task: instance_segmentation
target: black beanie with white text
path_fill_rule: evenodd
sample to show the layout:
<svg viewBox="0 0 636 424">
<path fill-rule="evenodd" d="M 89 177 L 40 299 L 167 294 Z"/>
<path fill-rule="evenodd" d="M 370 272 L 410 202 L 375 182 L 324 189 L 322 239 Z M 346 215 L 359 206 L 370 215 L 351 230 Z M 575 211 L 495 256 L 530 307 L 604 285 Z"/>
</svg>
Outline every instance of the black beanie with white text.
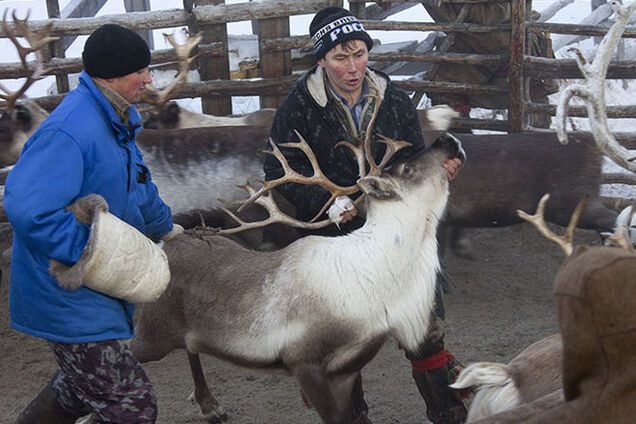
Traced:
<svg viewBox="0 0 636 424">
<path fill-rule="evenodd" d="M 343 8 L 337 7 L 328 7 L 319 11 L 314 17 L 310 25 L 310 33 L 314 46 L 314 52 L 317 60 L 323 59 L 327 52 L 337 45 L 347 41 L 356 39 L 364 41 L 370 51 L 373 45 L 373 41 L 369 35 L 365 30 L 362 23 L 349 11 Z"/>
</svg>

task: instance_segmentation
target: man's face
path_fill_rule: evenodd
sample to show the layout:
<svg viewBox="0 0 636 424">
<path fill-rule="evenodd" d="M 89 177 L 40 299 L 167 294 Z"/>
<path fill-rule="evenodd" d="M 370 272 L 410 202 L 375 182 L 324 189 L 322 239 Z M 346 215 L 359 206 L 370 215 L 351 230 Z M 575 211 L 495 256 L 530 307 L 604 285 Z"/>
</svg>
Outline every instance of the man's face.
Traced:
<svg viewBox="0 0 636 424">
<path fill-rule="evenodd" d="M 349 43 L 341 43 L 328 51 L 324 58 L 319 60 L 318 64 L 323 67 L 331 83 L 337 92 L 344 97 L 355 96 L 361 92 L 365 71 L 368 61 L 368 50 L 365 42 L 361 40 L 353 40 Z M 350 47 L 347 49 L 343 48 L 346 44 Z"/>
<path fill-rule="evenodd" d="M 141 99 L 141 95 L 146 85 L 152 82 L 148 67 L 124 76 L 110 79 L 107 79 L 108 85 L 123 97 L 130 103 L 138 103 Z"/>
</svg>

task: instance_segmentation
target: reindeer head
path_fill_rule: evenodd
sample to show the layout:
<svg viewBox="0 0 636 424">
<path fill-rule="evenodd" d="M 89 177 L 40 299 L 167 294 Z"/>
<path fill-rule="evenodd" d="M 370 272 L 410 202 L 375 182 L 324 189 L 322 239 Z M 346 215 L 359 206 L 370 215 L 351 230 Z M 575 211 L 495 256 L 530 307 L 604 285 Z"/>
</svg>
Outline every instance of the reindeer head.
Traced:
<svg viewBox="0 0 636 424">
<path fill-rule="evenodd" d="M 58 38 L 49 36 L 52 22 L 39 31 L 32 31 L 28 25 L 28 16 L 24 19 L 18 19 L 14 10 L 12 17 L 14 22 L 12 26 L 7 22 L 8 9 L 3 13 L 2 28 L 16 48 L 23 68 L 27 73 L 27 77 L 20 88 L 13 92 L 0 84 L 0 99 L 5 100 L 0 106 L 0 166 L 12 165 L 17 159 L 26 141 L 47 115 L 46 111 L 33 102 L 18 103 L 20 99 L 34 82 L 42 78 L 45 73 L 41 48 Z M 36 60 L 32 63 L 27 63 L 27 56 L 32 53 L 36 56 Z M 29 43 L 24 47 L 18 39 L 21 35 Z"/>
<path fill-rule="evenodd" d="M 423 204 L 433 203 L 441 199 L 443 193 L 447 192 L 448 182 L 445 169 L 441 166 L 445 159 L 458 158 L 465 162 L 466 156 L 460 141 L 450 134 L 445 134 L 437 138 L 429 149 L 422 149 L 410 157 L 398 161 L 378 176 L 364 176 L 356 183 L 371 200 L 402 201 L 407 208 L 419 208 Z"/>
</svg>

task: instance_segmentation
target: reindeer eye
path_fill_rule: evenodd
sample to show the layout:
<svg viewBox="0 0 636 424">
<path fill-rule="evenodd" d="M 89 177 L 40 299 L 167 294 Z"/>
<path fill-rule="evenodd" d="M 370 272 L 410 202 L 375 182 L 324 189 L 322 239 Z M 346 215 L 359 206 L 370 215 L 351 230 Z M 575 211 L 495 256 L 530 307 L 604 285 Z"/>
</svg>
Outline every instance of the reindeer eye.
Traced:
<svg viewBox="0 0 636 424">
<path fill-rule="evenodd" d="M 414 168 L 412 166 L 408 165 L 405 165 L 403 166 L 402 175 L 406 177 L 412 176 L 414 172 Z"/>
</svg>

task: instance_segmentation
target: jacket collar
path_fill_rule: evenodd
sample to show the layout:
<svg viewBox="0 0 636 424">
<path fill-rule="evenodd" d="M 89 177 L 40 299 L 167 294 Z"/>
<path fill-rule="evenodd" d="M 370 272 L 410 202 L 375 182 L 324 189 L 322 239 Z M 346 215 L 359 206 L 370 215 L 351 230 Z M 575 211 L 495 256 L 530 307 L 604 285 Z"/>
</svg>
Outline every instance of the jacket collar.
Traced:
<svg viewBox="0 0 636 424">
<path fill-rule="evenodd" d="M 120 139 L 119 135 L 123 135 L 127 138 L 133 138 L 142 128 L 142 121 L 141 116 L 134 105 L 129 105 L 127 110 L 129 118 L 128 125 L 125 125 L 113 106 L 109 100 L 96 84 L 94 80 L 84 70 L 80 75 L 80 86 L 87 90 L 100 106 L 114 130 L 118 135 L 118 140 Z M 130 131 L 134 134 L 129 134 Z M 120 141 L 124 141 L 122 138 Z"/>
</svg>

